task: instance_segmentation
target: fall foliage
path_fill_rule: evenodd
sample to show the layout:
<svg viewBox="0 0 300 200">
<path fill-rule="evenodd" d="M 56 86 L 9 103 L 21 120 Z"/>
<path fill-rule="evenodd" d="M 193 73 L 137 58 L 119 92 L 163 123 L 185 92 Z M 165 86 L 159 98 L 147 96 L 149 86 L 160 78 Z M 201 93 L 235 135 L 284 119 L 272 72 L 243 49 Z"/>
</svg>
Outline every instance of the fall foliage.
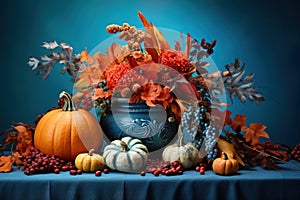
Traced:
<svg viewBox="0 0 300 200">
<path fill-rule="evenodd" d="M 13 155 L 1 156 L 0 163 L 0 172 L 7 172 L 11 171 L 12 164 L 14 163 L 19 166 L 23 165 L 22 160 L 21 162 L 22 158 L 23 157 L 29 154 L 30 150 L 30 149 L 33 145 L 33 139 L 34 127 L 30 125 L 22 123 L 17 123 L 17 124 L 6 130 L 7 131 L 2 132 L 2 134 L 7 134 L 6 138 L 4 139 L 5 145 L 2 147 L 8 147 L 8 145 L 11 145 L 11 154 Z M 3 151 L 6 149 L 0 149 Z M 14 147 L 15 144 L 15 149 Z"/>
<path fill-rule="evenodd" d="M 12 165 L 14 162 L 14 158 L 12 156 L 8 155 L 9 156 L 1 156 L 0 159 L 0 172 L 10 172 L 11 170 Z"/>
<path fill-rule="evenodd" d="M 251 122 L 250 127 L 242 127 L 242 131 L 244 131 L 244 134 L 247 142 L 250 142 L 251 146 L 255 146 L 260 143 L 259 141 L 259 137 L 262 137 L 269 138 L 269 136 L 265 131 L 265 130 L 267 127 L 258 123 L 252 123 Z"/>
</svg>

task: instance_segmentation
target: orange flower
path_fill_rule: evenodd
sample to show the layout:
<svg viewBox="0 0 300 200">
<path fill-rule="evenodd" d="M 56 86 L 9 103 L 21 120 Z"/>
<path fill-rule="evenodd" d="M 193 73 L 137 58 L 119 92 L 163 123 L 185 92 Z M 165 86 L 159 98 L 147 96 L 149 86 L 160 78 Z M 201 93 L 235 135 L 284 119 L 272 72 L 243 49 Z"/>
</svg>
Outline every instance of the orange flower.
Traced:
<svg viewBox="0 0 300 200">
<path fill-rule="evenodd" d="M 142 100 L 145 100 L 147 105 L 151 107 L 156 105 L 154 104 L 159 104 L 164 106 L 164 108 L 166 108 L 170 106 L 174 99 L 170 92 L 170 88 L 166 86 L 163 89 L 161 85 L 154 84 L 152 81 L 142 86 L 135 90 L 135 91 L 131 96 L 129 102 L 132 103 L 138 103 Z"/>
<path fill-rule="evenodd" d="M 159 85 L 155 85 L 151 80 L 151 82 L 145 85 L 141 86 L 141 99 L 146 101 L 146 104 L 151 107 L 151 106 L 155 106 L 155 101 L 160 94 L 162 90 L 162 87 Z"/>
<path fill-rule="evenodd" d="M 104 74 L 106 78 L 107 84 L 108 87 L 112 90 L 114 89 L 118 82 L 124 75 L 127 71 L 128 72 L 131 68 L 128 62 L 123 62 L 119 64 L 117 64 L 108 69 Z"/>
<path fill-rule="evenodd" d="M 181 52 L 174 50 L 164 50 L 161 55 L 161 64 L 166 65 L 176 70 L 180 73 L 186 73 L 190 71 L 191 70 L 191 66 L 189 62 Z"/>
<path fill-rule="evenodd" d="M 163 105 L 165 109 L 172 103 L 173 99 L 172 95 L 171 97 L 170 88 L 166 86 L 165 86 L 163 90 L 161 91 L 159 95 L 156 99 L 157 100 L 159 104 Z"/>
</svg>

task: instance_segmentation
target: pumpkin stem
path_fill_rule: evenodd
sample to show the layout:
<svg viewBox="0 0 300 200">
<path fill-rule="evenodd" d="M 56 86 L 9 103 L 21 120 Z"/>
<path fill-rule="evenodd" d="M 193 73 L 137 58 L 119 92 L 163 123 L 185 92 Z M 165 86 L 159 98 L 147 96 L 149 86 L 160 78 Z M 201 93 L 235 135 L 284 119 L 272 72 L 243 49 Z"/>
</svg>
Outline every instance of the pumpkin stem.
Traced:
<svg viewBox="0 0 300 200">
<path fill-rule="evenodd" d="M 128 150 L 129 152 L 129 149 L 127 145 L 124 141 L 121 141 L 120 144 L 122 148 L 122 150 L 127 152 Z"/>
<path fill-rule="evenodd" d="M 178 136 L 179 140 L 178 145 L 179 147 L 183 145 L 183 143 L 184 135 L 182 131 L 181 124 L 180 124 L 178 128 Z"/>
<path fill-rule="evenodd" d="M 95 150 L 96 149 L 90 149 L 88 153 L 89 156 L 92 156 Z"/>
<path fill-rule="evenodd" d="M 224 152 L 222 152 L 222 153 L 224 160 L 228 160 L 228 155 Z"/>
<path fill-rule="evenodd" d="M 77 109 L 75 105 L 73 100 L 72 99 L 71 95 L 64 91 L 62 91 L 59 96 L 61 98 L 64 100 L 64 105 L 62 109 L 64 111 L 76 111 Z"/>
</svg>

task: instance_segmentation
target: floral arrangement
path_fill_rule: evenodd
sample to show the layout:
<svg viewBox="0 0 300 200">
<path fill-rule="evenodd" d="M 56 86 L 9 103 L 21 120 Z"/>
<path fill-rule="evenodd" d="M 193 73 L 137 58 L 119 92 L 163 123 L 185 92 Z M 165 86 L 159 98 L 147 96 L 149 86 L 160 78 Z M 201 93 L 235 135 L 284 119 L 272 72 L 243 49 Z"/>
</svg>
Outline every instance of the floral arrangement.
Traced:
<svg viewBox="0 0 300 200">
<path fill-rule="evenodd" d="M 68 73 L 72 78 L 76 92 L 72 97 L 77 105 L 89 111 L 93 107 L 97 108 L 99 116 L 104 116 L 111 112 L 112 98 L 127 98 L 129 103 L 144 103 L 150 107 L 161 106 L 174 116 L 173 120 L 180 122 L 179 129 L 183 129 L 190 137 L 191 142 L 201 152 L 205 152 L 202 162 L 211 163 L 219 155 L 220 151 L 227 153 L 229 157 L 234 158 L 243 166 L 251 166 L 258 165 L 276 170 L 278 161 L 285 162 L 291 158 L 290 149 L 287 145 L 275 144 L 268 140 L 261 142 L 260 137 L 268 139 L 269 135 L 265 132 L 266 126 L 258 123 L 251 123 L 248 127 L 245 116 L 238 114 L 231 118 L 231 112 L 226 108 L 230 105 L 222 98 L 218 98 L 227 92 L 232 102 L 237 98 L 244 103 L 248 101 L 263 102 L 264 98 L 262 94 L 256 91 L 254 84 L 254 73 L 246 74 L 245 65 L 237 58 L 234 63 L 225 65 L 225 70 L 208 71 L 208 67 L 211 63 L 209 59 L 214 52 L 217 41 L 207 42 L 204 38 L 199 42 L 188 33 L 186 37 L 180 33 L 173 46 L 169 43 L 160 30 L 147 20 L 142 13 L 137 12 L 145 30 L 140 30 L 126 23 L 120 26 L 113 24 L 106 27 L 107 32 L 111 34 L 118 34 L 118 38 L 127 43 L 123 45 L 114 43 L 109 46 L 106 53 L 97 52 L 91 56 L 86 49 L 78 54 L 73 54 L 73 49 L 68 43 L 44 42 L 42 46 L 51 51 L 51 54 L 43 56 L 39 59 L 30 56 L 28 65 L 46 80 L 56 64 L 64 65 L 60 73 Z M 2 149 L 10 142 L 16 142 L 16 136 L 13 140 L 7 139 L 14 135 L 9 131 L 2 132 L 8 135 Z M 175 95 L 183 92 L 186 98 L 182 99 Z M 23 126 L 33 133 L 34 126 Z M 17 124 L 17 132 L 12 131 L 16 135 L 22 124 Z"/>
</svg>

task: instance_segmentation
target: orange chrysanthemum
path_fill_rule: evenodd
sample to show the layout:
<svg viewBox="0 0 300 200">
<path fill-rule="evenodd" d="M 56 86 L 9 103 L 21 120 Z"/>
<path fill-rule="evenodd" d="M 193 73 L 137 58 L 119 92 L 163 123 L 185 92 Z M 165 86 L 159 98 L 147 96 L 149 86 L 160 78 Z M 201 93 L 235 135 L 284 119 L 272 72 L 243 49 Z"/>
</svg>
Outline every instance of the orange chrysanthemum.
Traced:
<svg viewBox="0 0 300 200">
<path fill-rule="evenodd" d="M 107 86 L 112 90 L 113 90 L 117 84 L 119 80 L 123 77 L 123 75 L 131 69 L 131 68 L 128 62 L 123 62 L 119 64 L 116 64 L 110 68 L 108 68 L 108 70 L 104 72 L 105 78 L 106 76 Z"/>
<path fill-rule="evenodd" d="M 190 64 L 188 60 L 186 58 L 183 53 L 175 50 L 164 50 L 161 55 L 161 64 L 168 66 L 176 70 L 181 73 L 185 73 L 189 72 L 190 68 Z"/>
</svg>

